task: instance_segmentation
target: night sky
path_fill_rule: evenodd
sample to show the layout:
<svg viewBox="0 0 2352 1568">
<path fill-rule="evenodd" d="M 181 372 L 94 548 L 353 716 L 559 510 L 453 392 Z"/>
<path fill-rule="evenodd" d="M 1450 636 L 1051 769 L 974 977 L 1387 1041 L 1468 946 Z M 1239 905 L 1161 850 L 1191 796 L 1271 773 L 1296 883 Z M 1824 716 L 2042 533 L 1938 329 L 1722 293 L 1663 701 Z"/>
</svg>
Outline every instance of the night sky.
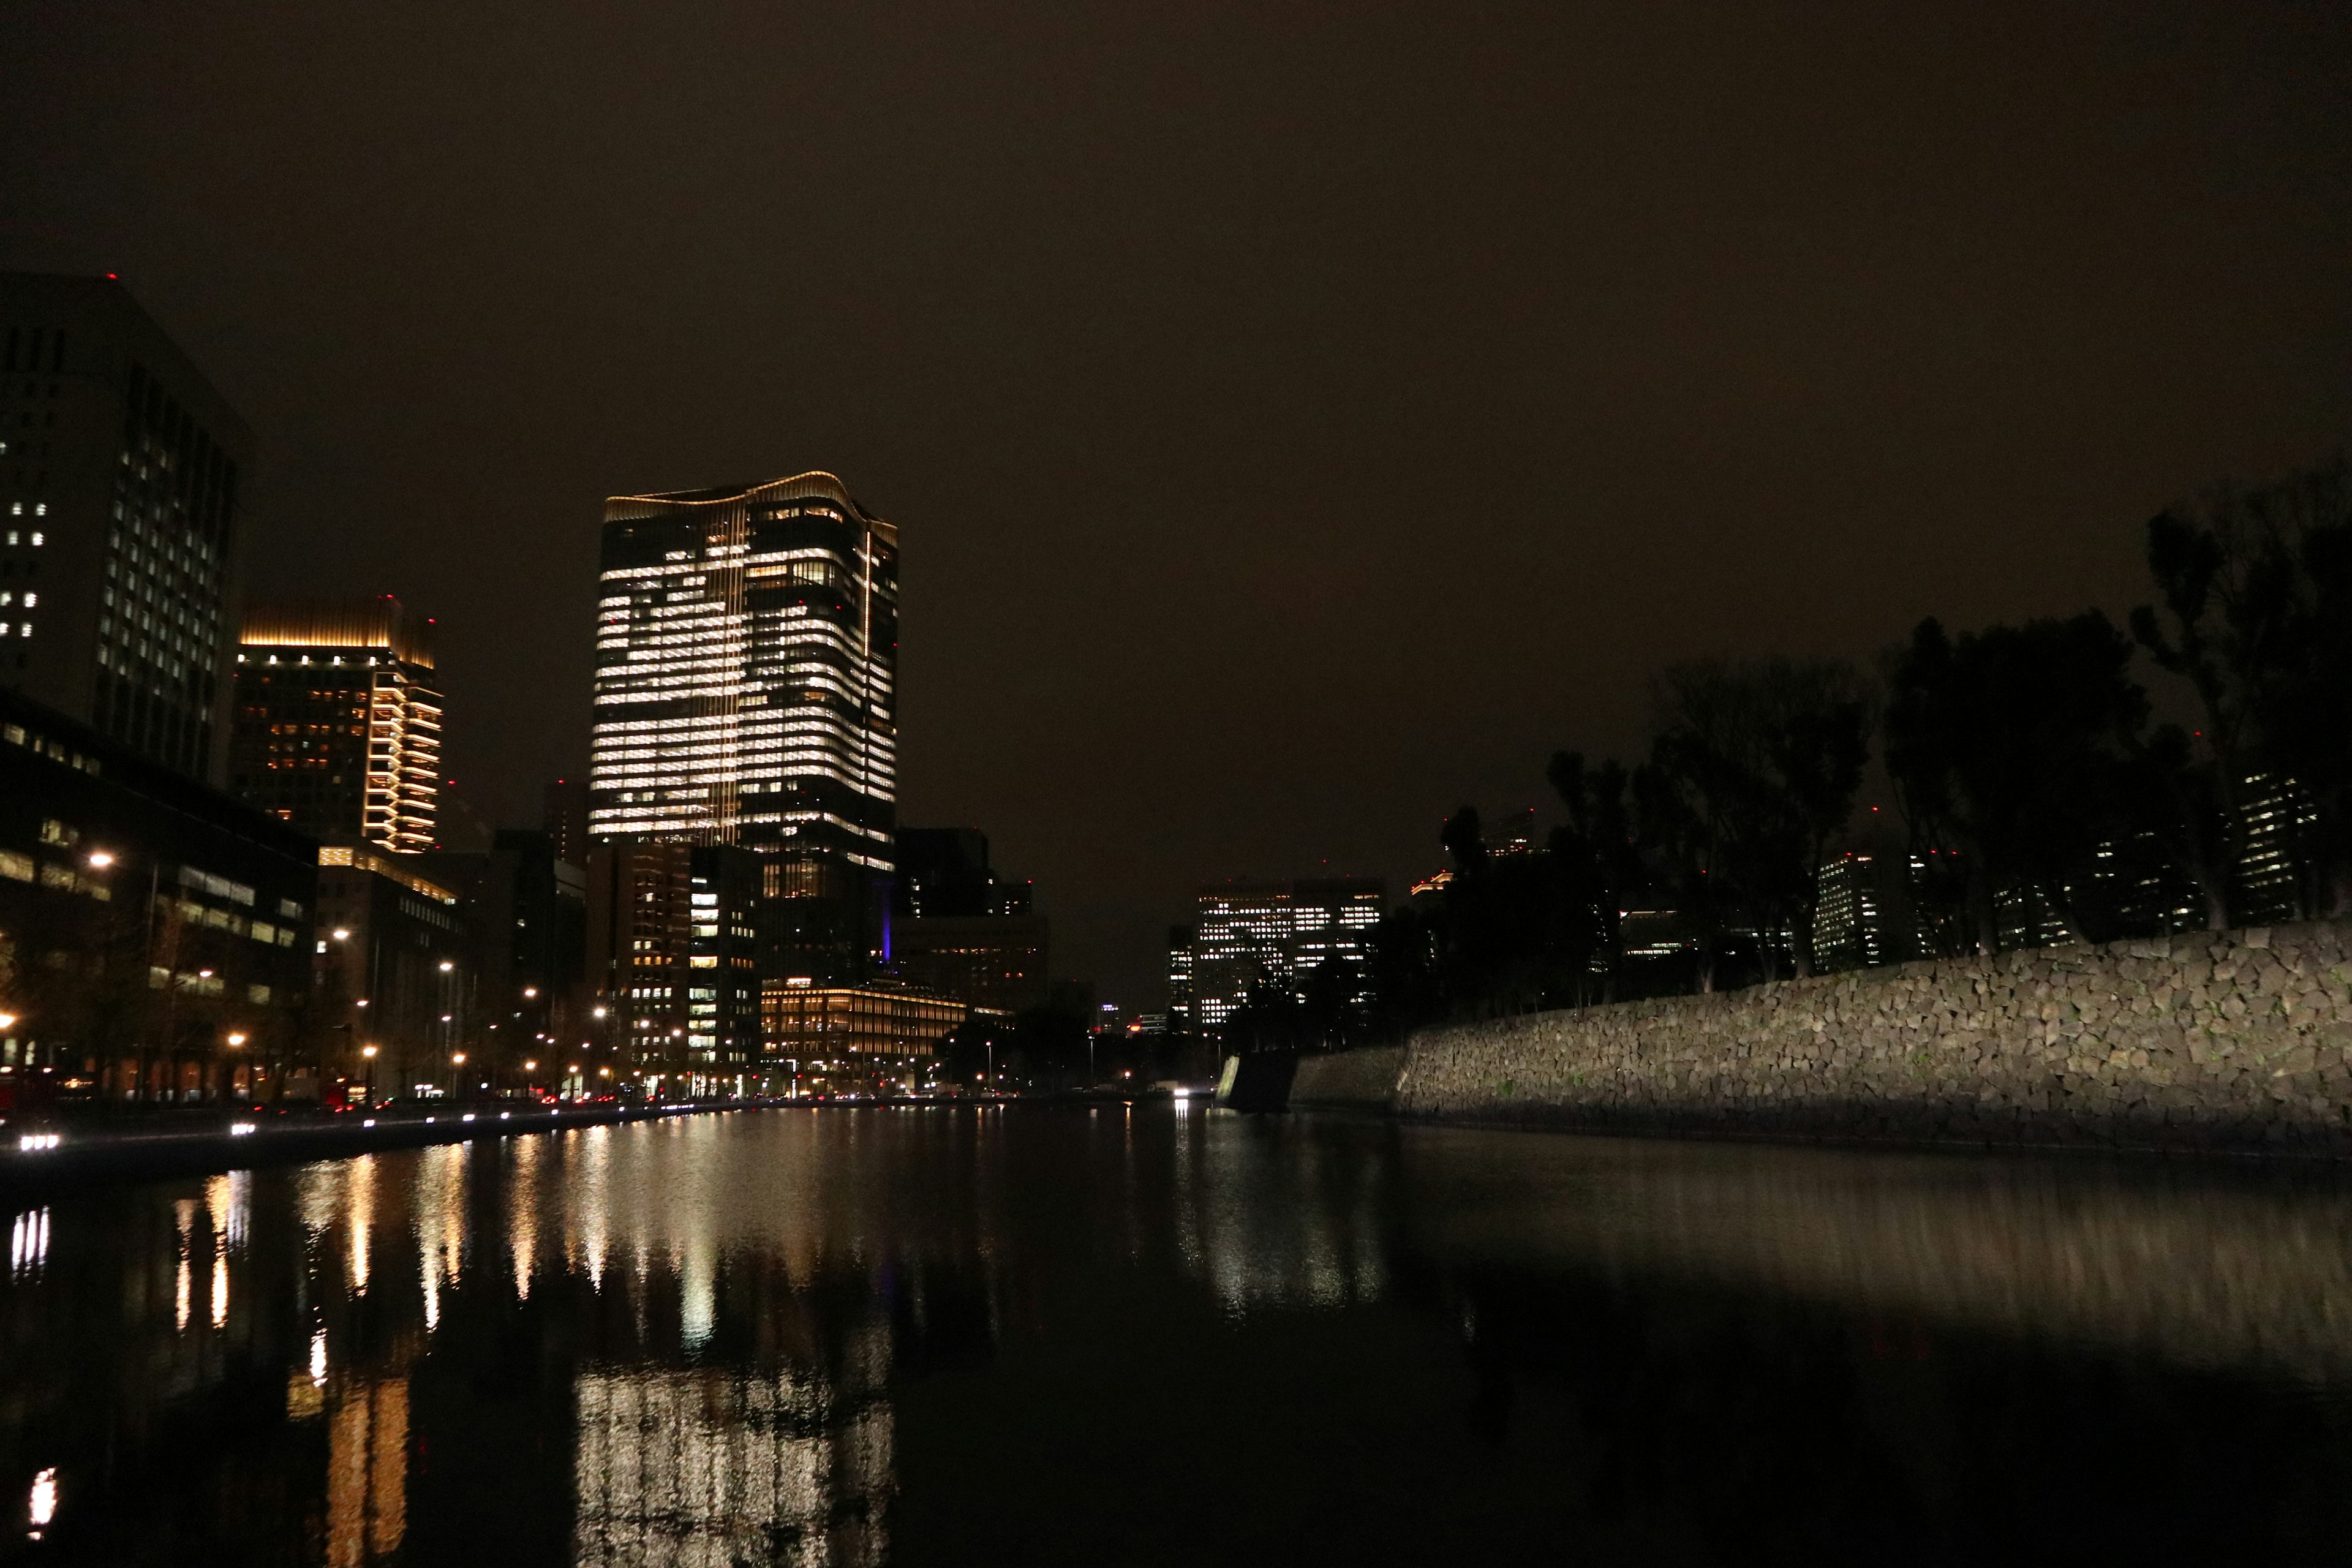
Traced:
<svg viewBox="0 0 2352 1568">
<path fill-rule="evenodd" d="M 2142 598 L 2137 530 L 2151 511 L 2225 475 L 2259 476 L 2336 453 L 2352 425 L 2352 6 L 2247 4 L 1502 6 L 412 4 L 13 2 L 0 10 L 0 265 L 120 273 L 259 432 L 252 589 L 392 592 L 441 622 L 452 774 L 493 822 L 536 823 L 540 784 L 585 763 L 595 540 L 604 495 L 761 480 L 823 467 L 904 531 L 902 821 L 980 826 L 1055 919 L 1055 966 L 1132 1004 L 1155 992 L 1160 934 L 1201 879 L 1360 869 L 1402 879 L 1437 865 L 1439 819 L 1466 799 L 1494 813 L 1538 802 L 1552 749 L 1638 750 L 1657 668 L 1706 651 L 1869 654 L 1930 612 L 1959 626 Z"/>
</svg>

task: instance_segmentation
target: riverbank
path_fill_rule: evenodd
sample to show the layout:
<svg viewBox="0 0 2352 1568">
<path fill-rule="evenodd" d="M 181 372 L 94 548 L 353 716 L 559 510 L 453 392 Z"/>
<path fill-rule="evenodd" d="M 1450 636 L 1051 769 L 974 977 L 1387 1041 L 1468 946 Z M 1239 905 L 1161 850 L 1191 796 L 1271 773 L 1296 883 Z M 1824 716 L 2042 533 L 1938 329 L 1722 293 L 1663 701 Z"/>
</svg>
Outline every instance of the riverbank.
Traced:
<svg viewBox="0 0 2352 1568">
<path fill-rule="evenodd" d="M 1411 1119 L 1634 1133 L 1934 1145 L 2144 1149 L 2352 1158 L 2352 925 L 2333 922 L 2019 952 L 1987 960 L 1940 960 L 1750 987 L 1739 992 L 1527 1015 L 1416 1032 L 1402 1049 L 1302 1058 L 1291 1103 L 1379 1110 Z"/>
<path fill-rule="evenodd" d="M 1188 1089 L 1177 1093 L 1158 1089 L 1100 1089 L 993 1096 L 907 1096 L 864 1099 L 719 1100 L 640 1106 L 452 1103 L 445 1109 L 273 1115 L 265 1110 L 173 1112 L 139 1121 L 99 1120 L 0 1126 L 0 1198 L 41 1194 L 76 1186 L 215 1173 L 506 1136 L 696 1115 L 768 1110 L 865 1110 L 907 1107 L 994 1108 L 1008 1105 L 1093 1105 L 1170 1100 L 1203 1092 Z"/>
<path fill-rule="evenodd" d="M 104 1183 L 195 1174 L 467 1141 L 750 1108 L 741 1102 L 644 1106 L 587 1105 L 551 1108 L 529 1103 L 453 1105 L 445 1110 L 327 1115 L 210 1114 L 124 1125 L 64 1122 L 0 1130 L 0 1195 L 35 1194 Z"/>
</svg>

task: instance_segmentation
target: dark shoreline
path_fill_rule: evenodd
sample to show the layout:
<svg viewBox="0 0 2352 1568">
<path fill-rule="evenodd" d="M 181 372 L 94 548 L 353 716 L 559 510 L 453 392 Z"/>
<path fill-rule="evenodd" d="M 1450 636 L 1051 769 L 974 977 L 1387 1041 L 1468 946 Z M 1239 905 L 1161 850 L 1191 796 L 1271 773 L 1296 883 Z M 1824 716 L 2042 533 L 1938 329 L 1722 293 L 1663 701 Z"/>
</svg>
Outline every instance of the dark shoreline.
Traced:
<svg viewBox="0 0 2352 1568">
<path fill-rule="evenodd" d="M 704 1114 L 775 1110 L 865 1110 L 897 1107 L 990 1108 L 1013 1104 L 1095 1103 L 1169 1097 L 1131 1090 L 1122 1094 L 1046 1093 L 985 1099 L 899 1097 L 866 1100 L 737 1100 L 550 1108 L 453 1103 L 446 1110 L 364 1117 L 354 1113 L 292 1117 L 205 1115 L 200 1124 L 160 1129 L 100 1122 L 0 1125 L 0 1204 L 101 1185 L 283 1165 L 470 1141 Z M 19 1147 L 20 1136 L 61 1133 L 61 1142 L 48 1149 Z M 253 1131 L 236 1134 L 228 1129 L 242 1121 Z"/>
</svg>

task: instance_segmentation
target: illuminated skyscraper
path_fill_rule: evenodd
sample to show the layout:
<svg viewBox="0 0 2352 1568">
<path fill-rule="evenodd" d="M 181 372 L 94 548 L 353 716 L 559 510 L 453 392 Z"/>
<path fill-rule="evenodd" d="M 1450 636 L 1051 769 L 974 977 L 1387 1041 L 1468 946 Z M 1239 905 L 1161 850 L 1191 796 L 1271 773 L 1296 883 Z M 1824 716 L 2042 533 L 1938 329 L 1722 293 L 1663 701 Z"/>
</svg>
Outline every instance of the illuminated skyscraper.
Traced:
<svg viewBox="0 0 2352 1568">
<path fill-rule="evenodd" d="M 207 782 L 220 781 L 218 722 L 227 698 L 226 666 L 244 480 L 250 469 L 251 437 L 242 421 L 118 280 L 0 272 L 0 683 L 100 731 L 142 755 Z"/>
<path fill-rule="evenodd" d="M 849 979 L 879 956 L 894 820 L 898 531 L 859 506 L 834 475 L 814 472 L 754 487 L 614 497 L 606 502 L 602 550 L 589 815 L 592 839 L 737 846 L 763 857 L 763 973 Z"/>
<path fill-rule="evenodd" d="M 396 853 L 424 852 L 436 845 L 442 711 L 427 623 L 410 616 L 389 595 L 372 599 L 310 604 L 267 604 L 249 608 L 239 637 L 231 733 L 229 784 L 242 798 L 320 838 L 346 844 L 361 840 Z"/>
<path fill-rule="evenodd" d="M 1182 963 L 1171 959 L 1171 984 L 1195 1027 L 1217 1028 L 1243 1005 L 1252 987 L 1263 985 L 1300 994 L 1310 974 L 1328 963 L 1349 967 L 1356 1001 L 1370 1001 L 1370 934 L 1385 910 L 1385 885 L 1380 879 L 1341 878 L 1276 883 L 1228 882 L 1203 886 L 1199 896 L 1197 927 Z"/>
</svg>

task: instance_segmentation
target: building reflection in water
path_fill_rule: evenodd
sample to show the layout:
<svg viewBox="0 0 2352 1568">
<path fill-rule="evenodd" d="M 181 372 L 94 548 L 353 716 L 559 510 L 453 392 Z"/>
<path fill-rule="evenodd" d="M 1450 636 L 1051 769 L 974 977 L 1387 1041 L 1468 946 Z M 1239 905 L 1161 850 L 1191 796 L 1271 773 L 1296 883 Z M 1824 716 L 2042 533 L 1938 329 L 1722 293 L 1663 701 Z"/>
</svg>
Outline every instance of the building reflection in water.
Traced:
<svg viewBox="0 0 2352 1568">
<path fill-rule="evenodd" d="M 1796 1305 L 1837 1318 L 1958 1325 L 2011 1344 L 2053 1340 L 2196 1366 L 2285 1368 L 2310 1381 L 2352 1384 L 2352 1188 L 2324 1177 L 2243 1180 L 2222 1168 L 1923 1157 L 1642 1142 L 1231 1115 L 1185 1108 L 780 1111 L 601 1128 L 96 1193 L 10 1215 L 11 1266 L 0 1293 L 0 1480 L 19 1500 L 45 1472 L 57 1519 L 43 1551 L 121 1531 L 82 1560 L 281 1560 L 356 1568 L 390 1558 L 614 1564 L 867 1563 L 943 1525 L 914 1507 L 971 1459 L 972 1386 L 1017 1402 L 1034 1371 L 1089 1345 L 1097 1367 L 1139 1364 L 1170 1343 L 1213 1361 L 1269 1325 L 1283 1343 L 1341 1344 L 1367 1319 L 1471 1357 L 1486 1428 L 1499 1433 L 1529 1367 L 1565 1367 L 1597 1435 L 1653 1424 L 1656 1442 L 1622 1451 L 1662 1465 L 1696 1439 L 1676 1418 L 1727 1386 L 1717 1364 L 1686 1353 L 1700 1298 L 1730 1304 L 1704 1335 Z M 282 1500 L 195 1508 L 157 1478 L 202 1474 L 210 1496 Z M 1822 1363 L 1793 1361 L 1773 1398 L 1801 1398 Z M 1121 1433 L 1125 1406 L 1107 1395 L 1104 1432 Z"/>
<path fill-rule="evenodd" d="M 1287 1124 L 1191 1109 L 1189 1101 L 1178 1101 L 1174 1156 L 1177 1244 L 1188 1271 L 1203 1280 L 1226 1312 L 1236 1316 L 1260 1309 L 1333 1309 L 1378 1301 L 1387 1290 L 1390 1243 L 1382 1215 L 1383 1174 L 1391 1155 L 1384 1141 L 1330 1141 L 1298 1134 Z"/>
<path fill-rule="evenodd" d="M 326 1483 L 327 1568 L 357 1568 L 396 1552 L 405 1534 L 409 1405 L 407 1379 L 396 1377 L 372 1381 L 356 1381 L 338 1391 L 330 1414 Z"/>
<path fill-rule="evenodd" d="M 883 1561 L 887 1538 L 885 1514 L 893 1488 L 891 1413 L 880 1384 L 847 1388 L 801 1369 L 751 1375 L 715 1371 L 585 1371 L 577 1379 L 575 1561 L 582 1564 L 642 1564 L 697 1568 L 745 1563 L 866 1564 Z"/>
</svg>

